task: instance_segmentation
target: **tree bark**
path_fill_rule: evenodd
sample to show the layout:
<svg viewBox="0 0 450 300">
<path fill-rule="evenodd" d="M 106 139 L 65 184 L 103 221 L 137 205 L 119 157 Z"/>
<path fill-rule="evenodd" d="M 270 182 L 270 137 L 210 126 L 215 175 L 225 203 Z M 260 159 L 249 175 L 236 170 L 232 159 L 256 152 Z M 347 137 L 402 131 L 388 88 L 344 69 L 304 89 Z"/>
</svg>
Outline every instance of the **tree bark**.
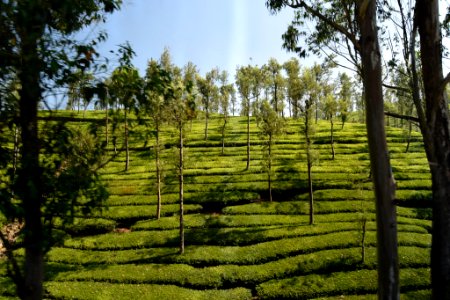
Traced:
<svg viewBox="0 0 450 300">
<path fill-rule="evenodd" d="M 378 282 L 378 299 L 400 299 L 397 233 L 396 208 L 394 203 L 395 197 L 395 186 L 389 160 L 384 124 L 383 99 L 381 75 L 381 57 L 379 45 L 376 18 L 376 1 L 368 0 L 357 2 L 358 21 L 361 35 L 361 54 L 366 110 L 366 122 L 372 174 L 372 178 L 374 185 L 376 200 L 377 238 Z"/>
<path fill-rule="evenodd" d="M 439 18 L 439 0 L 417 0 L 416 4 L 415 21 L 419 31 L 425 101 L 426 117 L 424 142 L 432 178 L 433 207 L 432 232 L 431 267 L 432 293 L 432 299 L 450 299 L 450 128 L 448 102 L 445 96 L 445 87 L 442 66 L 442 42 Z"/>
<path fill-rule="evenodd" d="M 37 117 L 38 111 L 38 104 L 41 99 L 40 72 L 41 61 L 38 54 L 38 46 L 37 42 L 40 35 L 35 28 L 20 28 L 19 33 L 22 44 L 21 53 L 21 65 L 19 69 L 18 76 L 22 87 L 19 92 L 20 98 L 19 102 L 21 135 L 22 144 L 21 153 L 21 166 L 18 172 L 18 186 L 17 191 L 23 204 L 25 226 L 24 227 L 25 260 L 24 269 L 24 281 L 22 286 L 17 286 L 17 293 L 21 299 L 42 299 L 43 294 L 44 264 L 44 230 L 42 222 L 41 206 L 43 201 L 42 196 L 41 171 L 39 159 L 39 143 Z"/>
</svg>

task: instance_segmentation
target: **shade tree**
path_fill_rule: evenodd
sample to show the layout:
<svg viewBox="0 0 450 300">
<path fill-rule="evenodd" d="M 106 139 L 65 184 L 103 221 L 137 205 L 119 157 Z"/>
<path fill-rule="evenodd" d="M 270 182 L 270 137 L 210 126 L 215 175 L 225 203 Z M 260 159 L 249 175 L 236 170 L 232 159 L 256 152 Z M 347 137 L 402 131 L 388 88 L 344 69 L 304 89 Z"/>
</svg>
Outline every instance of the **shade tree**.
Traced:
<svg viewBox="0 0 450 300">
<path fill-rule="evenodd" d="M 273 165 L 273 149 L 274 143 L 276 139 L 283 131 L 285 121 L 272 107 L 272 106 L 266 98 L 260 103 L 260 107 L 256 118 L 258 126 L 260 130 L 260 134 L 262 138 L 264 143 L 263 150 L 263 154 L 262 169 L 266 172 L 267 176 L 269 199 L 271 203 L 273 199 L 272 194 L 272 181 L 274 176 Z"/>
<path fill-rule="evenodd" d="M 221 153 L 224 154 L 225 142 L 225 137 L 227 129 L 227 126 L 229 122 L 229 110 L 230 102 L 232 102 L 232 98 L 235 97 L 235 91 L 233 83 L 228 83 L 228 71 L 222 71 L 219 76 L 219 80 L 220 84 L 219 89 L 220 96 L 219 97 L 219 105 L 221 112 L 221 119 L 222 123 L 220 127 L 221 138 L 222 142 L 222 148 Z"/>
<path fill-rule="evenodd" d="M 52 244 L 49 232 L 49 223 L 45 222 L 44 213 L 50 217 L 52 213 L 64 217 L 70 214 L 71 199 L 76 199 L 86 191 L 86 198 L 102 196 L 89 194 L 98 192 L 95 169 L 81 160 L 82 155 L 91 156 L 85 161 L 90 163 L 95 152 L 78 153 L 71 145 L 71 133 L 64 124 L 59 123 L 47 131 L 38 131 L 38 106 L 46 104 L 45 94 L 55 94 L 57 90 L 67 89 L 67 85 L 75 71 L 80 69 L 86 71 L 90 68 L 95 68 L 96 45 L 106 37 L 100 34 L 96 39 L 83 43 L 74 39 L 75 34 L 87 26 L 105 19 L 106 15 L 118 9 L 121 1 L 109 0 L 85 0 L 82 5 L 74 1 L 66 1 L 63 6 L 60 1 L 44 1 L 23 0 L 19 1 L 2 1 L 0 5 L 1 15 L 2 40 L 0 44 L 0 81 L 4 82 L 16 78 L 21 87 L 16 101 L 17 109 L 13 114 L 21 134 L 20 157 L 16 177 L 10 182 L 14 182 L 14 197 L 10 193 L 11 187 L 1 187 L 0 198 L 2 212 L 15 212 L 7 218 L 21 218 L 25 223 L 22 237 L 24 252 L 24 264 L 18 264 L 14 253 L 9 249 L 9 273 L 17 287 L 17 294 L 22 299 L 41 299 L 43 295 L 44 265 L 44 256 Z M 71 161 L 70 166 L 61 173 L 56 172 L 62 165 L 64 161 Z M 59 153 L 50 158 L 44 156 L 43 149 L 48 146 L 51 153 Z M 15 209 L 3 210 L 6 206 Z M 73 155 L 73 159 L 68 158 Z"/>
<path fill-rule="evenodd" d="M 172 69 L 170 75 L 172 77 L 170 89 L 170 96 L 166 101 L 168 121 L 175 126 L 178 132 L 178 154 L 176 166 L 178 175 L 179 193 L 179 250 L 180 254 L 184 253 L 185 244 L 184 233 L 184 156 L 185 124 L 190 120 L 196 117 L 196 112 L 194 88 L 196 78 L 197 70 L 196 66 L 192 63 L 188 62 L 182 70 L 175 66 Z"/>
<path fill-rule="evenodd" d="M 196 82 L 201 102 L 205 115 L 205 124 L 204 139 L 207 140 L 208 138 L 208 123 L 211 111 L 214 111 L 218 105 L 219 99 L 219 89 L 216 84 L 219 79 L 219 72 L 218 68 L 215 68 L 205 74 L 205 77 L 200 76 L 197 72 L 196 77 Z"/>
<path fill-rule="evenodd" d="M 378 41 L 376 1 L 331 1 L 324 5 L 322 1 L 296 0 L 269 0 L 265 3 L 274 13 L 286 7 L 295 9 L 294 18 L 283 37 L 285 48 L 295 52 L 302 56 L 306 56 L 308 50 L 316 54 L 326 47 L 336 53 L 344 53 L 343 58 L 351 62 L 363 79 L 366 108 L 366 120 L 373 181 L 376 198 L 378 273 L 378 296 L 383 299 L 399 299 L 397 236 L 395 200 L 395 187 L 390 166 L 384 127 L 383 98 L 381 79 L 381 60 L 380 49 Z M 306 35 L 307 50 L 299 45 L 299 38 Z M 314 29 L 310 31 L 305 30 L 305 23 L 313 21 Z"/>
<path fill-rule="evenodd" d="M 124 133 L 124 145 L 126 158 L 125 161 L 125 171 L 128 171 L 129 165 L 129 116 L 132 111 L 134 111 L 138 103 L 138 99 L 142 96 L 143 86 L 143 81 L 139 74 L 138 70 L 131 64 L 131 58 L 133 54 L 131 47 L 128 45 L 123 45 L 120 49 L 122 56 L 120 60 L 120 66 L 118 67 L 112 72 L 108 88 L 109 94 L 113 101 L 119 104 L 123 111 Z"/>
<path fill-rule="evenodd" d="M 235 82 L 237 86 L 237 89 L 241 97 L 241 106 L 243 115 L 247 116 L 247 151 L 246 170 L 248 170 L 250 165 L 250 127 L 251 105 L 251 100 L 252 88 L 253 88 L 251 80 L 252 76 L 252 68 L 249 64 L 248 66 L 242 66 L 237 68 L 235 78 Z"/>
</svg>

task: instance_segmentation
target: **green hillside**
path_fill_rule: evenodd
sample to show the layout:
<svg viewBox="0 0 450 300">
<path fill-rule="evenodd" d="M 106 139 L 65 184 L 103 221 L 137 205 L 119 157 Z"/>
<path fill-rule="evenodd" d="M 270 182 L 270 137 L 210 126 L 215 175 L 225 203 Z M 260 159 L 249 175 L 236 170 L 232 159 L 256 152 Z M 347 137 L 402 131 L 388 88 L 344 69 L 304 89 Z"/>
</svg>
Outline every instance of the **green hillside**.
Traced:
<svg viewBox="0 0 450 300">
<path fill-rule="evenodd" d="M 178 255 L 178 184 L 175 168 L 177 135 L 175 129 L 167 125 L 162 133 L 164 174 L 162 217 L 156 221 L 155 161 L 152 138 L 144 137 L 144 127 L 133 125 L 130 145 L 130 169 L 125 173 L 125 153 L 121 152 L 101 172 L 103 181 L 107 183 L 110 196 L 104 207 L 88 217 L 77 217 L 73 226 L 54 225 L 66 232 L 66 238 L 50 251 L 47 258 L 46 283 L 47 298 L 58 299 L 375 299 L 377 289 L 375 207 L 370 176 L 365 124 L 352 123 L 334 127 L 336 158 L 332 161 L 328 121 L 319 121 L 313 140 L 317 158 L 312 169 L 315 204 L 315 225 L 309 225 L 309 208 L 307 190 L 306 151 L 299 121 L 289 119 L 285 133 L 277 140 L 273 151 L 275 175 L 273 186 L 274 201 L 268 202 L 267 175 L 262 171 L 263 145 L 255 121 L 251 127 L 251 167 L 246 171 L 246 119 L 232 116 L 222 156 L 218 117 L 210 119 L 208 140 L 204 141 L 204 121 L 200 118 L 186 126 L 185 197 L 185 254 Z M 427 299 L 430 295 L 430 268 L 431 223 L 429 209 L 421 208 L 431 197 L 431 180 L 420 133 L 413 133 L 409 151 L 405 154 L 407 134 L 401 129 L 388 127 L 387 132 L 392 168 L 397 184 L 400 274 L 402 299 Z M 5 258 L 0 258 L 0 298 L 14 297 L 14 287 L 7 277 Z M 102 112 L 87 112 L 86 118 L 102 118 Z M 364 237 L 365 261 L 362 260 L 363 223 L 367 227 Z M 117 145 L 121 147 L 123 134 L 117 130 Z M 87 122 L 70 121 L 73 126 L 87 126 Z M 114 154 L 113 146 L 109 144 L 109 156 Z M 101 127 L 97 134 L 104 134 L 105 128 Z"/>
</svg>

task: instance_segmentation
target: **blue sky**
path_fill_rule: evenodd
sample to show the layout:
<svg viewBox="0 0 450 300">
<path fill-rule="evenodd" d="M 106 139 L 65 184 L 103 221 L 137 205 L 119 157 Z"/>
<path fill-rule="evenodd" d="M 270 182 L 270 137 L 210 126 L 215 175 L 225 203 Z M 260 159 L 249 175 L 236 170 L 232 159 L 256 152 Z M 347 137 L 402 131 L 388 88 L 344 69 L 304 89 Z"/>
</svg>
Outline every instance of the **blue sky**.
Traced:
<svg viewBox="0 0 450 300">
<path fill-rule="evenodd" d="M 121 10 L 109 16 L 107 23 L 98 25 L 95 30 L 106 30 L 109 37 L 107 42 L 97 49 L 102 55 L 113 57 L 108 51 L 117 49 L 117 45 L 129 41 L 137 55 L 133 62 L 143 75 L 149 58 L 158 59 L 166 46 L 170 49 L 174 63 L 180 67 L 191 61 L 196 64 L 202 74 L 217 66 L 222 70 L 227 70 L 232 80 L 237 65 L 261 65 L 265 63 L 272 57 L 277 58 L 281 63 L 296 55 L 281 49 L 282 41 L 281 36 L 285 31 L 288 24 L 292 19 L 293 10 L 285 10 L 276 15 L 271 15 L 265 5 L 265 0 L 125 0 Z"/>
</svg>

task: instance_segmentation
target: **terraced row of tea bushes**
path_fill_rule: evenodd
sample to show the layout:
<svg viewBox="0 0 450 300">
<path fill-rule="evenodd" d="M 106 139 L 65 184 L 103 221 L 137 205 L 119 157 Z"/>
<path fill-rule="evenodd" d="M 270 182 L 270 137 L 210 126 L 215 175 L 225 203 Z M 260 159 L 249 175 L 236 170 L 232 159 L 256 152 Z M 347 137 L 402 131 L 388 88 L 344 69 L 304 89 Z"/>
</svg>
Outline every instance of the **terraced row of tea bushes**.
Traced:
<svg viewBox="0 0 450 300">
<path fill-rule="evenodd" d="M 204 140 L 204 122 L 199 118 L 186 126 L 185 197 L 185 254 L 178 255 L 178 181 L 175 167 L 177 136 L 173 127 L 165 126 L 161 135 L 164 145 L 161 157 L 163 162 L 162 217 L 156 221 L 156 182 L 153 140 L 143 138 L 145 128 L 135 125 L 130 143 L 130 169 L 125 173 L 125 154 L 121 151 L 102 171 L 102 179 L 108 186 L 110 197 L 102 209 L 89 216 L 80 216 L 69 226 L 56 222 L 55 227 L 66 230 L 66 237 L 48 253 L 46 276 L 47 297 L 57 299 L 225 299 L 336 299 L 344 295 L 346 299 L 376 299 L 376 238 L 374 197 L 371 186 L 365 125 L 349 123 L 335 131 L 336 158 L 332 160 L 329 142 L 329 123 L 318 122 L 313 147 L 317 157 L 312 170 L 314 191 L 315 225 L 309 225 L 305 146 L 299 121 L 289 120 L 287 128 L 274 147 L 274 202 L 267 202 L 267 176 L 263 171 L 263 147 L 256 124 L 251 125 L 251 167 L 246 171 L 246 119 L 239 117 L 232 117 L 222 153 L 218 119 L 211 118 L 208 140 Z M 401 271 L 402 295 L 404 299 L 425 299 L 430 296 L 429 261 L 431 223 L 429 219 L 430 177 L 419 133 L 414 133 L 408 153 L 404 153 L 407 141 L 404 130 L 387 128 L 392 168 L 397 183 L 399 256 Z M 12 283 L 2 277 L 6 273 L 5 264 L 0 263 L 0 295 L 8 297 L 13 295 Z M 117 148 L 122 147 L 123 139 L 119 125 L 116 135 Z M 102 118 L 102 113 L 87 112 L 87 117 Z M 104 128 L 99 128 L 98 135 L 104 135 Z M 109 155 L 115 153 L 110 143 Z"/>
</svg>

